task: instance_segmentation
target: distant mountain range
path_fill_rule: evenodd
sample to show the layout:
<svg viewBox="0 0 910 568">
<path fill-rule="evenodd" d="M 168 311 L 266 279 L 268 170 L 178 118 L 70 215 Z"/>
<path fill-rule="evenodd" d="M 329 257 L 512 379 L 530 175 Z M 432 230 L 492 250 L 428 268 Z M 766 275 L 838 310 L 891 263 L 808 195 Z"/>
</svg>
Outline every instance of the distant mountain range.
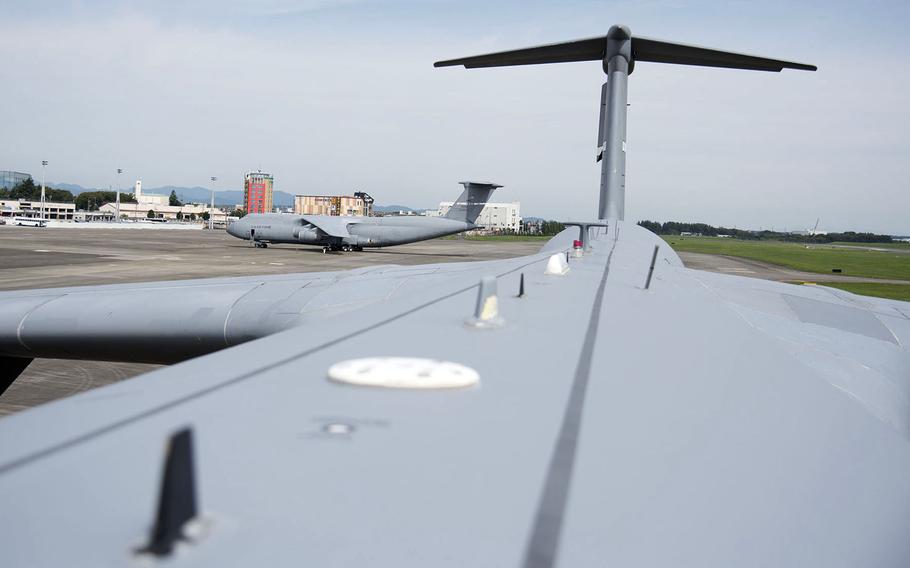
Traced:
<svg viewBox="0 0 910 568">
<path fill-rule="evenodd" d="M 143 187 L 143 193 L 157 195 L 169 195 L 172 189 L 183 203 L 208 203 L 211 198 L 210 189 L 198 186 L 192 187 L 172 186 L 168 185 L 159 187 Z M 243 203 L 243 192 L 239 190 L 216 190 L 215 201 L 217 206 L 235 206 Z M 374 205 L 373 210 L 378 213 L 385 213 L 401 211 L 412 211 L 420 213 L 430 210 L 436 211 L 436 208 L 414 208 L 398 204 L 382 205 Z M 49 187 L 70 191 L 74 196 L 87 191 L 93 191 L 108 190 L 108 188 L 86 188 L 75 183 L 48 183 Z M 276 207 L 289 208 L 294 206 L 294 195 L 276 190 L 273 194 L 273 202 Z M 543 219 L 536 217 L 524 217 L 524 221 L 543 221 Z M 133 187 L 124 188 L 124 192 L 133 192 Z"/>
<path fill-rule="evenodd" d="M 188 203 L 209 203 L 211 197 L 210 188 L 200 187 L 163 186 L 159 187 L 143 187 L 143 194 L 160 195 L 169 195 L 173 190 L 181 202 Z M 243 203 L 243 192 L 239 190 L 217 190 L 215 196 L 216 206 L 234 206 Z M 74 196 L 87 191 L 109 190 L 106 188 L 87 188 L 77 184 L 61 183 L 48 183 L 49 187 L 70 191 Z M 273 194 L 273 204 L 278 207 L 294 207 L 294 195 L 276 190 Z M 391 205 L 374 205 L 374 210 L 378 212 L 413 211 L 424 211 L 424 209 L 414 209 L 406 206 L 393 204 Z M 124 188 L 123 192 L 132 193 L 133 187 Z"/>
<path fill-rule="evenodd" d="M 143 188 L 143 193 L 163 195 L 169 195 L 173 190 L 182 202 L 209 202 L 211 198 L 211 189 L 202 187 L 191 187 L 163 186 L 155 188 Z M 216 205 L 237 205 L 243 203 L 243 192 L 239 190 L 218 190 L 215 195 Z M 279 207 L 294 207 L 294 195 L 280 191 L 273 191 L 273 205 Z"/>
<path fill-rule="evenodd" d="M 409 207 L 401 205 L 375 205 L 374 203 L 373 209 L 374 211 L 384 213 L 389 212 L 406 211 L 423 211 L 423 209 L 413 209 Z"/>
<path fill-rule="evenodd" d="M 143 194 L 160 195 L 169 195 L 173 190 L 182 202 L 208 203 L 211 198 L 211 192 L 209 188 L 199 187 L 163 186 L 159 187 L 143 187 Z M 216 206 L 231 206 L 243 203 L 243 192 L 239 190 L 217 190 L 215 196 Z M 107 188 L 87 188 L 76 184 L 62 183 L 51 183 L 47 185 L 59 189 L 65 189 L 76 195 L 83 192 L 92 191 L 107 190 Z M 294 196 L 288 193 L 276 190 L 273 194 L 273 202 L 276 207 L 294 207 Z M 124 188 L 124 192 L 132 193 L 133 187 Z"/>
</svg>

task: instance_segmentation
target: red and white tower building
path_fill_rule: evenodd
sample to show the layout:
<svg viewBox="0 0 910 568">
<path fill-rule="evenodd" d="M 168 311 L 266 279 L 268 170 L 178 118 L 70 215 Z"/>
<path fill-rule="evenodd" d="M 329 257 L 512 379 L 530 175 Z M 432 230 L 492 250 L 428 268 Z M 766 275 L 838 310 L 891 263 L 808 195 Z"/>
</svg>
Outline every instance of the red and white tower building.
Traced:
<svg viewBox="0 0 910 568">
<path fill-rule="evenodd" d="M 244 208 L 246 213 L 268 213 L 273 211 L 273 177 L 269 174 L 258 171 L 245 174 L 244 182 Z"/>
</svg>

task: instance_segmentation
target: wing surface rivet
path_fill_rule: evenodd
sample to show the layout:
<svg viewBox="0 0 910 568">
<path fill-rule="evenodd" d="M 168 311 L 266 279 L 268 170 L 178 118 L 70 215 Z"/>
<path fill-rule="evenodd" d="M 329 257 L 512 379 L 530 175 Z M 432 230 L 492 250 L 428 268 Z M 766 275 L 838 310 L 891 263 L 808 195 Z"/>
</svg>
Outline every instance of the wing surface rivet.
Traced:
<svg viewBox="0 0 910 568">
<path fill-rule="evenodd" d="M 350 385 L 396 389 L 449 389 L 469 387 L 479 383 L 479 374 L 474 370 L 458 363 L 424 358 L 398 357 L 373 357 L 341 361 L 328 369 L 328 378 L 333 381 Z"/>
<path fill-rule="evenodd" d="M 322 431 L 327 434 L 347 436 L 353 434 L 355 428 L 353 425 L 344 423 L 331 423 L 323 425 Z"/>
</svg>

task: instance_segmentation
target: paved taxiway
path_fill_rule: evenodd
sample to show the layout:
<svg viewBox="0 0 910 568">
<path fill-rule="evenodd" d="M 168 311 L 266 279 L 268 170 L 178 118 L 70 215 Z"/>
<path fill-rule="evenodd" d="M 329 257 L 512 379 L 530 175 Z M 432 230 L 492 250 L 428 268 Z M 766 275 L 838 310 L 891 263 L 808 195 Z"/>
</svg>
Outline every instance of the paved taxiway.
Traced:
<svg viewBox="0 0 910 568">
<path fill-rule="evenodd" d="M 7 290 L 213 277 L 342 270 L 382 264 L 404 265 L 498 259 L 537 252 L 543 241 L 525 242 L 473 241 L 458 239 L 442 239 L 383 249 L 371 249 L 361 252 L 323 254 L 321 248 L 284 245 L 258 249 L 221 231 L 194 230 L 182 231 L 152 230 L 59 229 L 0 226 L 0 290 Z"/>
<path fill-rule="evenodd" d="M 405 265 L 499 259 L 530 254 L 538 251 L 545 241 L 522 242 L 476 241 L 457 239 L 439 239 L 384 249 L 370 249 L 360 252 L 322 254 L 321 248 L 280 245 L 259 250 L 220 231 L 61 229 L 0 226 L 0 290 L 7 290 L 229 276 L 341 270 L 383 264 Z M 140 374 L 157 366 L 141 364 L 49 360 L 35 360 L 0 398 L 0 416 Z"/>
</svg>

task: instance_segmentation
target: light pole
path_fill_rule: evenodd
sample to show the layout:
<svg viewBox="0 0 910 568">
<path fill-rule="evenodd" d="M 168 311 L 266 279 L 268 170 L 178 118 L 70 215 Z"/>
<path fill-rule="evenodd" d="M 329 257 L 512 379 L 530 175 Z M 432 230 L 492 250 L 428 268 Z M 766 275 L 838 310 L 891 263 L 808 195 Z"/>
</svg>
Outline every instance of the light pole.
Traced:
<svg viewBox="0 0 910 568">
<path fill-rule="evenodd" d="M 45 217 L 45 210 L 46 190 L 45 186 L 46 178 L 46 168 L 48 164 L 48 160 L 42 160 L 42 179 L 41 202 L 41 218 L 44 219 Z"/>
<path fill-rule="evenodd" d="M 117 172 L 118 176 L 117 180 L 118 182 L 118 187 L 116 191 L 116 222 L 120 222 L 121 218 L 120 205 L 120 194 L 122 183 L 122 175 L 123 171 L 121 168 L 117 168 Z"/>
<path fill-rule="evenodd" d="M 209 229 L 213 231 L 214 225 L 215 196 L 215 183 L 217 180 L 217 176 L 212 176 L 210 179 L 212 183 L 211 190 L 211 205 L 209 213 Z"/>
</svg>

